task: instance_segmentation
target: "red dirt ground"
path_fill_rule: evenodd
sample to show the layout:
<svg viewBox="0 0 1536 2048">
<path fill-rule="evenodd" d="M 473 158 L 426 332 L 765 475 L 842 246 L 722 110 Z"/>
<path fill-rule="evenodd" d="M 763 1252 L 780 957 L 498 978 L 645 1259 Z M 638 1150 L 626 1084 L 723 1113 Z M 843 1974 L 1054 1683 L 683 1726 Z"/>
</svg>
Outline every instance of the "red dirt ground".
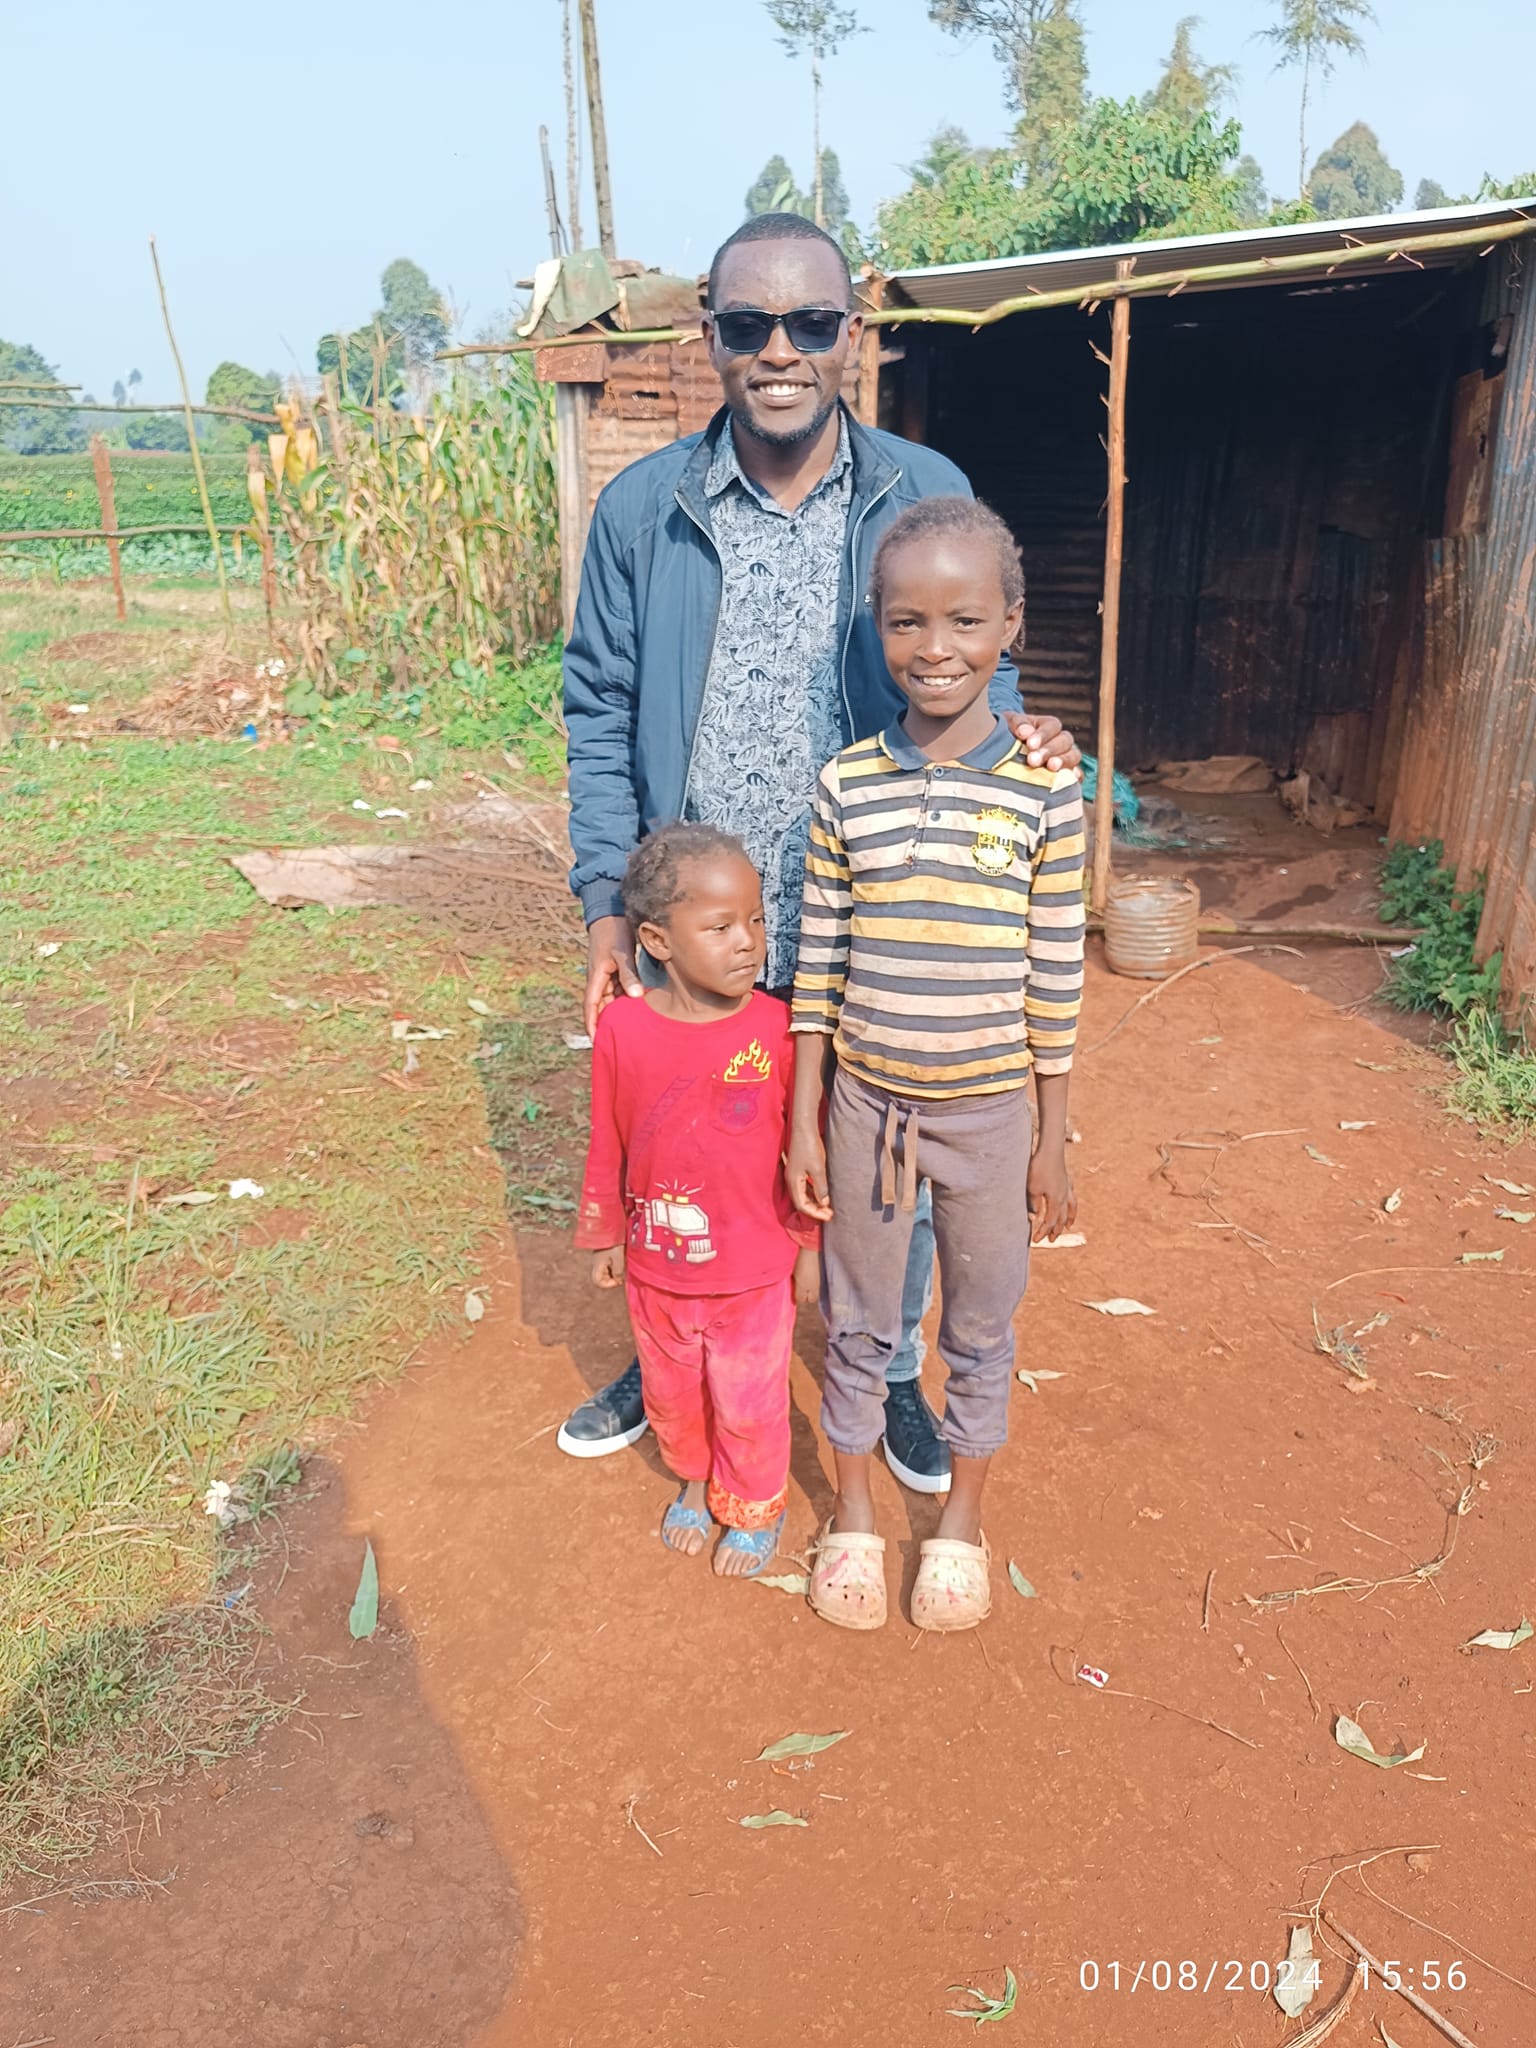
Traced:
<svg viewBox="0 0 1536 2048">
<path fill-rule="evenodd" d="M 1420 1983 L 1426 1961 L 1464 1963 L 1466 1988 L 1426 1993 L 1473 2041 L 1510 2048 L 1536 2034 L 1536 1983 L 1531 1926 L 1534 1642 L 1507 1654 L 1458 1647 L 1536 1608 L 1536 1536 L 1529 1510 L 1536 1413 L 1536 1228 L 1498 1219 L 1488 1172 L 1536 1186 L 1536 1147 L 1505 1153 L 1439 1112 L 1433 1058 L 1242 958 L 1171 985 L 1078 1069 L 1083 1247 L 1039 1255 L 1019 1359 L 1066 1375 L 1015 1395 L 1014 1436 L 988 1500 L 996 1611 L 976 1636 L 923 1639 L 901 1617 L 871 1639 L 827 1629 L 796 1599 L 663 1554 L 653 1532 L 668 1487 L 651 1448 L 581 1465 L 554 1450 L 553 1425 L 628 1356 L 622 1317 L 560 1237 L 522 1233 L 491 1268 L 488 1314 L 380 1397 L 341 1454 L 341 1483 L 286 1518 L 294 1568 L 281 1592 L 257 1594 L 286 1663 L 302 1669 L 314 1713 L 173 1800 L 135 1860 L 168 1887 L 135 1901 L 50 1902 L 6 1922 L 0 2042 L 181 2048 L 237 2037 L 274 2048 L 550 2048 L 705 2041 L 734 2048 L 802 2041 L 910 2048 L 961 2037 L 950 1986 L 1020 1980 L 1009 2039 L 1066 2048 L 1265 2048 L 1296 2031 L 1261 1990 L 1226 1988 L 1285 1953 L 1287 1909 L 1318 1897 L 1374 1952 Z M 830 1495 L 815 1427 L 819 1332 L 802 1322 L 788 1547 L 803 1548 Z M 1337 2048 L 1442 2040 L 1404 2001 L 1372 1985 L 1330 2038 Z M 389 1633 L 355 1648 L 344 1628 L 363 1531 L 379 1552 Z M 881 1504 L 903 1602 L 934 1507 L 885 1483 Z M 1360 1338 L 1373 1384 L 1362 1390 L 1313 1344 L 1313 1303 L 1323 1328 L 1390 1318 Z M 1339 1712 L 1357 1716 L 1382 1751 L 1425 1744 L 1421 1760 L 1383 1771 L 1340 1750 L 1331 1731 Z M 795 1772 L 747 1761 L 791 1729 L 852 1734 Z M 1084 1042 L 1091 1048 L 1140 991 L 1092 967 Z M 1403 1576 L 1411 1582 L 1254 1605 L 1276 1591 Z M 779 1806 L 810 1825 L 749 1833 L 737 1821 Z M 1157 1314 L 1110 1320 L 1082 1304 L 1124 1294 Z M 1114 1694 L 1070 1682 L 1082 1662 L 1105 1668 Z M 1320 2009 L 1346 1975 L 1326 1946 Z M 1003 1577 L 1011 1558 L 1039 1590 L 1024 1601 Z M 1455 1541 L 1438 1575 L 1410 1577 Z"/>
</svg>

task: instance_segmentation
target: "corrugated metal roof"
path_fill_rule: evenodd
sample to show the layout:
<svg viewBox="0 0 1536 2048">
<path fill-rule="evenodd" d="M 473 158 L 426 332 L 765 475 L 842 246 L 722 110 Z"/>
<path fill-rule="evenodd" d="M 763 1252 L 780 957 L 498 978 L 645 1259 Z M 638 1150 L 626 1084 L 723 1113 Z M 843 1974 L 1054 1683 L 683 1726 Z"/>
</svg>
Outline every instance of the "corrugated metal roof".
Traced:
<svg viewBox="0 0 1536 2048">
<path fill-rule="evenodd" d="M 1195 273 L 1186 289 L 1223 288 L 1222 282 L 1202 288 L 1197 274 L 1203 269 L 1272 257 L 1332 252 L 1354 243 L 1383 243 L 1382 263 L 1352 266 L 1354 276 L 1377 274 L 1388 267 L 1391 247 L 1407 237 L 1491 226 L 1530 215 L 1536 206 L 1535 196 L 1523 202 L 1494 201 L 1442 209 L 1148 241 L 896 271 L 888 278 L 886 303 L 980 311 L 1015 296 L 1093 286 L 1112 277 L 1117 260 L 1132 257 L 1143 274 L 1177 271 Z M 1417 260 L 1431 267 L 1466 260 L 1464 249 L 1424 253 Z"/>
</svg>

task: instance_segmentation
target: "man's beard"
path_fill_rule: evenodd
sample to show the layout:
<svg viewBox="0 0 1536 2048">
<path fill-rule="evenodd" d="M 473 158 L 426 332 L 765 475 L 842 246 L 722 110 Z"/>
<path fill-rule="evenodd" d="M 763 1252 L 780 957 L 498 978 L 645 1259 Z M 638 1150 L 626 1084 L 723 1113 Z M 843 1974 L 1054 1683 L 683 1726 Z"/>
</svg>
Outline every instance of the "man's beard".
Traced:
<svg viewBox="0 0 1536 2048">
<path fill-rule="evenodd" d="M 730 406 L 730 413 L 734 429 L 749 435 L 760 443 L 773 448 L 789 448 L 802 443 L 816 436 L 835 412 L 838 400 L 834 398 L 818 408 L 808 422 L 803 426 L 785 431 L 774 431 L 765 429 L 750 417 L 745 407 Z"/>
</svg>

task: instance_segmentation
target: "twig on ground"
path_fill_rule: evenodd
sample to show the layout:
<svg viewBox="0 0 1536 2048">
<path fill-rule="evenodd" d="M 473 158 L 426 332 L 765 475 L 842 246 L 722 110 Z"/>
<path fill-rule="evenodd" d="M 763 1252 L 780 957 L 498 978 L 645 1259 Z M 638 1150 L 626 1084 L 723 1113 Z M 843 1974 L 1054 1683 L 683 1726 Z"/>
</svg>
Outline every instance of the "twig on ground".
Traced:
<svg viewBox="0 0 1536 2048">
<path fill-rule="evenodd" d="M 1212 1592 L 1216 1569 L 1212 1567 L 1209 1571 L 1206 1579 L 1203 1598 L 1201 1626 L 1203 1632 L 1209 1633 Z"/>
<path fill-rule="evenodd" d="M 1243 1595 L 1249 1606 L 1259 1609 L 1295 1603 L 1299 1599 L 1343 1591 L 1363 1598 L 1386 1587 L 1414 1583 L 1428 1583 L 1450 1560 L 1454 1552 L 1459 1521 L 1471 1502 L 1473 1488 L 1467 1487 L 1463 1492 L 1456 1506 L 1447 1516 L 1449 1534 L 1446 1543 L 1437 1555 L 1406 1572 L 1374 1580 L 1350 1576 L 1339 1577 L 1310 1586 L 1267 1593 L 1261 1596 Z"/>
<path fill-rule="evenodd" d="M 1261 1745 L 1210 1718 L 1197 1715 L 1147 1695 L 1106 1686 L 1095 1686 L 1088 1688 L 1102 1696 L 1123 1698 L 1173 1713 L 1193 1723 L 1221 1733 L 1254 1750 L 1259 1750 Z"/>
<path fill-rule="evenodd" d="M 1276 1636 L 1277 1642 L 1304 1682 L 1312 1709 L 1314 1720 L 1321 1711 L 1316 1694 L 1306 1673 L 1289 1649 L 1277 1623 Z"/>
<path fill-rule="evenodd" d="M 1361 1874 L 1360 1882 L 1369 1895 L 1377 1902 L 1423 1930 L 1451 1943 L 1458 1954 L 1466 1955 L 1483 1967 L 1531 1995 L 1536 1997 L 1536 1986 L 1511 1974 L 1471 1950 L 1469 1946 L 1446 1931 L 1421 1920 L 1379 1893 Z"/>
<path fill-rule="evenodd" d="M 1337 1852 L 1332 1856 L 1314 1857 L 1302 1866 L 1303 1870 L 1322 1862 L 1336 1862 L 1338 1867 L 1329 1874 L 1315 1900 L 1305 1902 L 1296 1909 L 1285 1909 L 1310 1916 L 1314 1922 L 1318 1921 L 1329 1889 L 1336 1878 L 1350 1871 L 1358 1871 L 1368 1864 L 1394 1855 L 1426 1854 L 1438 1848 L 1439 1844 L 1418 1844 L 1414 1845 L 1396 1845 L 1356 1857 L 1347 1852 Z"/>
<path fill-rule="evenodd" d="M 1157 983 L 1129 1007 L 1103 1038 L 1084 1050 L 1085 1055 L 1095 1053 L 1104 1047 L 1133 1015 L 1187 975 L 1225 960 L 1260 951 L 1277 951 L 1289 953 L 1297 957 L 1304 957 L 1297 948 L 1273 944 L 1254 944 L 1215 952 L 1206 955 Z"/>
<path fill-rule="evenodd" d="M 635 1817 L 634 1811 L 639 1795 L 632 1795 L 627 1801 L 625 1811 L 625 1820 L 627 1825 L 634 1830 L 659 1858 L 663 1856 L 663 1852 Z"/>
<path fill-rule="evenodd" d="M 1475 2044 L 1419 1994 L 1409 1988 L 1395 1972 L 1393 1981 L 1388 1980 L 1380 1963 L 1332 1914 L 1324 1916 L 1330 1927 L 1354 1951 L 1361 1962 L 1376 1971 L 1386 1988 L 1394 1989 L 1408 2004 L 1433 2025 L 1457 2048 L 1475 2048 Z"/>
<path fill-rule="evenodd" d="M 1506 1273 L 1527 1278 L 1534 1277 L 1522 1268 L 1507 1268 L 1501 1264 L 1480 1265 L 1474 1268 L 1466 1268 L 1453 1264 L 1397 1266 L 1378 1269 L 1366 1269 L 1348 1274 L 1331 1283 L 1322 1291 L 1326 1292 L 1363 1278 L 1414 1273 L 1442 1273 L 1446 1274 L 1472 1271 Z"/>
</svg>

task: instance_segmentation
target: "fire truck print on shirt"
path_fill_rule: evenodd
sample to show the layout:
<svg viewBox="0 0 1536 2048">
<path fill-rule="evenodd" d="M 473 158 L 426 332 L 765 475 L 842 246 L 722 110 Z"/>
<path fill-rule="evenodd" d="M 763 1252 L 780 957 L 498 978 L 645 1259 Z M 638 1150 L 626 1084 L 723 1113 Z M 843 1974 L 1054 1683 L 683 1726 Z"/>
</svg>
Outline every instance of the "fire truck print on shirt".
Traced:
<svg viewBox="0 0 1536 2048">
<path fill-rule="evenodd" d="M 577 1245 L 597 1250 L 623 1243 L 630 1277 L 673 1292 L 727 1294 L 767 1285 L 788 1276 L 798 1245 L 815 1241 L 814 1230 L 796 1216 L 783 1183 L 782 1162 L 792 1085 L 793 1048 L 785 1005 L 759 992 L 734 1016 L 703 1025 L 663 1017 L 641 999 L 611 1003 L 600 1018 L 593 1056 L 592 1133 L 578 1222 Z"/>
</svg>

